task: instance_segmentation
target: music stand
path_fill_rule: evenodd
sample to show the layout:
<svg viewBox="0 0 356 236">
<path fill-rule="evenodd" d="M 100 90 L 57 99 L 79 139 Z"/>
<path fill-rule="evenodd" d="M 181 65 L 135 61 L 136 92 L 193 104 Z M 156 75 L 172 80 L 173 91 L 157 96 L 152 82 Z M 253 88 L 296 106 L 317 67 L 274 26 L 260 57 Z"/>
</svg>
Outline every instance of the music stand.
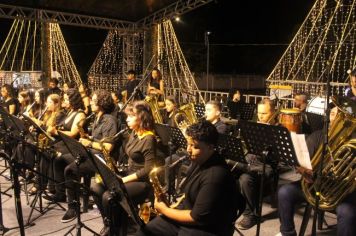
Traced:
<svg viewBox="0 0 356 236">
<path fill-rule="evenodd" d="M 117 201 L 120 201 L 120 206 L 126 211 L 127 215 L 132 216 L 137 224 L 142 225 L 142 224 L 133 204 L 130 200 L 125 186 L 121 179 L 114 173 L 99 159 L 85 148 L 81 143 L 74 139 L 60 132 L 57 132 L 70 152 L 74 157 L 78 157 L 77 158 L 76 162 L 78 169 L 80 164 L 81 160 L 87 159 L 91 160 L 97 172 L 101 177 L 105 186 L 115 194 Z M 82 227 L 97 235 L 95 232 L 83 224 L 80 220 L 80 206 L 78 201 L 77 203 L 77 212 L 78 220 L 77 224 L 72 227 L 65 235 L 67 235 L 76 227 L 78 231 Z"/>
<path fill-rule="evenodd" d="M 256 106 L 255 104 L 249 103 L 243 103 L 239 104 L 240 108 L 238 109 L 240 113 L 240 119 L 243 120 L 252 120 L 253 117 L 255 112 Z"/>
<path fill-rule="evenodd" d="M 262 124 L 245 121 L 240 121 L 241 130 L 241 134 L 243 138 L 250 153 L 261 156 L 262 158 L 263 166 L 261 175 L 261 179 L 259 197 L 259 203 L 257 215 L 257 230 L 256 235 L 258 236 L 260 232 L 261 215 L 262 207 L 262 196 L 266 163 L 267 161 L 272 167 L 277 165 L 279 161 L 281 161 L 286 164 L 294 167 L 299 165 L 297 159 L 292 141 L 289 132 L 285 127 Z M 271 157 L 278 158 L 276 161 L 269 157 Z"/>
<path fill-rule="evenodd" d="M 173 159 L 173 153 L 179 148 L 185 149 L 187 145 L 186 139 L 179 128 L 177 128 L 163 124 L 155 124 L 155 130 L 157 135 L 161 138 L 163 145 L 165 145 L 169 147 L 169 151 L 168 162 L 166 162 L 165 170 L 165 174 L 166 178 L 168 191 L 169 201 L 173 200 L 172 199 L 173 194 L 172 177 L 176 175 L 175 170 L 174 168 L 170 168 L 171 164 L 180 156 L 174 155 L 175 156 Z"/>
<path fill-rule="evenodd" d="M 219 134 L 218 142 L 217 147 L 220 154 L 227 160 L 235 162 L 234 163 L 234 167 L 230 170 L 232 171 L 236 168 L 238 164 L 243 164 L 247 165 L 247 163 L 244 157 L 244 152 L 242 143 L 240 139 L 230 135 L 223 134 Z"/>
<path fill-rule="evenodd" d="M 43 209 L 42 202 L 42 194 L 47 195 L 48 197 L 48 195 L 43 189 L 43 185 L 42 178 L 45 178 L 54 180 L 42 173 L 39 172 L 45 168 L 42 168 L 41 163 L 43 163 L 40 158 L 47 158 L 40 155 L 45 151 L 43 149 L 39 151 L 39 147 L 35 146 L 36 153 L 35 154 L 35 167 L 38 181 L 39 189 L 38 189 L 36 194 L 30 205 L 31 209 L 27 222 L 27 225 L 32 225 L 34 221 L 47 212 L 53 208 L 50 208 L 51 204 L 55 204 L 61 208 L 62 210 L 66 210 L 63 206 L 56 202 L 52 202 L 49 204 L 44 208 Z M 43 129 L 35 122 L 29 117 L 27 115 L 23 114 L 24 121 L 29 125 L 27 126 L 31 126 L 34 128 L 35 132 L 34 139 L 35 139 L 38 146 L 39 142 L 39 138 L 41 134 L 45 136 L 46 138 L 52 142 L 54 142 L 56 138 L 54 138 Z M 31 218 L 34 210 L 38 211 L 41 215 L 35 218 L 31 221 Z M 38 199 L 39 203 L 39 209 L 36 209 L 36 205 Z"/>
<path fill-rule="evenodd" d="M 194 108 L 198 119 L 203 117 L 205 114 L 205 105 L 203 104 L 194 104 Z"/>
<path fill-rule="evenodd" d="M 83 145 L 73 138 L 70 137 L 59 131 L 58 134 L 60 138 L 71 155 L 76 159 L 75 162 L 77 167 L 77 171 L 79 174 L 79 167 L 82 162 L 90 158 L 91 154 Z M 70 235 L 72 230 L 76 229 L 76 235 L 81 235 L 81 229 L 82 227 L 89 231 L 95 235 L 98 235 L 95 231 L 91 229 L 87 226 L 81 221 L 80 210 L 80 205 L 79 194 L 77 193 L 78 189 L 75 189 L 75 199 L 73 203 L 75 204 L 77 219 L 77 223 L 70 228 L 64 235 Z M 76 182 L 74 183 L 81 184 L 77 182 Z"/>
<path fill-rule="evenodd" d="M 4 158 L 9 162 L 10 172 L 11 170 L 11 175 L 13 179 L 14 197 L 16 212 L 18 222 L 21 236 L 25 235 L 23 218 L 22 209 L 21 199 L 20 194 L 21 188 L 18 177 L 18 173 L 22 166 L 18 163 L 16 159 L 12 158 L 8 155 L 6 153 L 2 153 Z M 7 129 L 12 131 L 14 135 L 13 137 L 16 141 L 20 142 L 24 142 L 24 134 L 25 128 L 22 122 L 15 117 L 7 113 L 7 112 L 4 108 L 0 106 L 0 114 L 2 118 Z M 1 225 L 3 233 L 11 229 L 5 227 Z"/>
<path fill-rule="evenodd" d="M 311 129 L 311 133 L 315 131 L 323 129 L 324 125 L 324 116 L 319 114 L 309 112 L 305 112 L 307 119 Z"/>
</svg>

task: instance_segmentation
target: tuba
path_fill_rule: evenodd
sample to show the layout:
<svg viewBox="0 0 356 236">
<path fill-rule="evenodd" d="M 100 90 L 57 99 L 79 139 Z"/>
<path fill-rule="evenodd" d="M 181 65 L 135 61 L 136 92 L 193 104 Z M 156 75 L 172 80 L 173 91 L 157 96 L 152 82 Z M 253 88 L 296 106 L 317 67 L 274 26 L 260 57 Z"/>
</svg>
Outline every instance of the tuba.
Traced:
<svg viewBox="0 0 356 236">
<path fill-rule="evenodd" d="M 151 109 L 152 113 L 155 123 L 162 124 L 163 122 L 163 120 L 158 103 L 158 96 L 152 95 L 148 96 L 146 96 L 144 100 L 149 106 Z"/>
<path fill-rule="evenodd" d="M 189 103 L 185 105 L 184 105 L 179 108 L 177 112 L 174 116 L 175 125 L 181 129 L 187 128 L 185 127 L 188 126 L 198 122 L 198 119 L 196 113 L 195 108 L 193 103 Z"/>
<path fill-rule="evenodd" d="M 316 182 L 320 182 L 319 191 L 319 207 L 323 210 L 331 210 L 335 209 L 339 202 L 349 193 L 355 190 L 356 186 L 356 139 L 351 137 L 356 129 L 356 105 L 354 101 L 346 98 L 339 98 L 337 99 L 333 97 L 332 100 L 339 110 L 337 116 L 329 130 L 329 143 L 326 155 L 322 158 L 322 144 L 318 149 L 311 162 L 314 171 L 319 171 L 320 166 L 322 163 L 322 175 L 320 180 L 310 184 L 303 180 L 302 181 L 302 189 L 307 200 L 311 205 L 315 206 Z"/>
</svg>

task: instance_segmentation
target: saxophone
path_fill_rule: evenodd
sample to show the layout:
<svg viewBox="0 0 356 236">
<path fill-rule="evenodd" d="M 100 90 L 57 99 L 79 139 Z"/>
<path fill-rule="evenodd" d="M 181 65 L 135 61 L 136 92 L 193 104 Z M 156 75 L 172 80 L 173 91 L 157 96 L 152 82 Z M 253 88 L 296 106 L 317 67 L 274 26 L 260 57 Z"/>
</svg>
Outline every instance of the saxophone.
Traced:
<svg viewBox="0 0 356 236">
<path fill-rule="evenodd" d="M 169 200 L 168 200 L 166 192 L 164 191 L 159 179 L 158 174 L 166 169 L 165 168 L 164 166 L 160 166 L 162 167 L 155 167 L 150 171 L 149 176 L 149 180 L 152 185 L 154 192 L 155 197 L 158 201 L 163 202 L 168 206 L 173 209 L 177 207 L 185 198 L 185 194 L 182 195 L 175 200 L 177 201 L 171 204 L 170 204 Z M 143 203 L 140 208 L 141 209 L 139 213 L 141 219 L 146 223 L 148 223 L 149 219 L 150 219 L 151 213 L 158 214 L 156 210 L 155 209 L 151 209 L 147 204 L 148 203 Z M 183 156 L 168 166 L 167 169 L 169 169 L 173 168 L 184 161 L 190 157 L 188 156 Z"/>
<path fill-rule="evenodd" d="M 120 172 L 117 167 L 113 159 L 110 154 L 110 151 L 105 147 L 104 143 L 112 140 L 116 140 L 118 138 L 129 129 L 127 127 L 116 134 L 112 137 L 108 138 L 104 138 L 99 142 L 100 148 L 101 146 L 103 156 L 106 163 L 106 166 L 113 172 L 117 175 L 120 175 Z M 101 183 L 103 182 L 101 176 L 97 173 L 96 172 L 95 178 L 95 182 L 97 183 Z"/>
</svg>

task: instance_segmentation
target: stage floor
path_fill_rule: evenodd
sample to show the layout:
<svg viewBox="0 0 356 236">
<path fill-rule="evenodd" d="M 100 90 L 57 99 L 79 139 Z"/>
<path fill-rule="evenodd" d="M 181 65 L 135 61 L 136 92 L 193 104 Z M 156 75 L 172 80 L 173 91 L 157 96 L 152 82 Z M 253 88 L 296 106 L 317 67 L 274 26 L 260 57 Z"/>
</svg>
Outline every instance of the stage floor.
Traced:
<svg viewBox="0 0 356 236">
<path fill-rule="evenodd" d="M 41 216 L 33 222 L 36 224 L 30 227 L 26 227 L 25 232 L 26 235 L 36 236 L 45 235 L 63 235 L 77 222 L 61 223 L 60 220 L 65 212 L 57 206 L 43 215 L 36 211 L 34 211 L 31 219 Z M 261 225 L 261 235 L 273 236 L 279 232 L 279 222 L 277 209 L 271 208 L 270 204 L 264 203 L 263 208 L 263 222 Z M 9 228 L 18 226 L 17 222 L 14 198 L 1 194 L 2 206 L 3 223 L 5 227 Z M 101 217 L 98 210 L 94 208 L 87 213 L 83 213 L 81 216 L 84 223 L 90 228 L 99 233 L 103 225 Z M 336 231 L 335 227 L 336 221 L 336 215 L 330 214 L 327 213 L 325 218 L 328 224 L 331 225 L 331 228 L 318 231 L 318 235 L 336 235 Z M 31 210 L 30 206 L 27 204 L 24 192 L 21 192 L 21 199 L 24 223 L 26 224 Z M 296 228 L 299 230 L 302 218 L 304 207 L 300 207 L 297 211 L 295 218 Z M 234 236 L 242 235 L 251 236 L 256 235 L 256 226 L 248 230 L 239 231 L 242 233 L 235 232 Z M 1 191 L 4 191 L 11 186 L 11 182 L 0 176 Z M 20 235 L 19 229 L 14 229 L 7 232 L 5 235 L 11 236 Z M 310 219 L 306 235 L 310 235 L 311 231 L 312 220 Z M 94 235 L 85 229 L 82 230 L 82 235 Z M 11 188 L 7 193 L 11 195 L 13 194 L 13 190 Z M 0 160 L 0 165 L 3 166 L 4 162 Z M 76 235 L 75 230 L 72 231 L 72 235 Z M 30 203 L 33 199 L 33 197 L 29 197 Z M 8 175 L 9 171 L 5 171 L 4 174 Z M 5 167 L 1 167 L 1 172 Z M 44 206 L 46 206 L 46 201 L 44 201 Z M 66 208 L 66 204 L 62 204 Z"/>
</svg>

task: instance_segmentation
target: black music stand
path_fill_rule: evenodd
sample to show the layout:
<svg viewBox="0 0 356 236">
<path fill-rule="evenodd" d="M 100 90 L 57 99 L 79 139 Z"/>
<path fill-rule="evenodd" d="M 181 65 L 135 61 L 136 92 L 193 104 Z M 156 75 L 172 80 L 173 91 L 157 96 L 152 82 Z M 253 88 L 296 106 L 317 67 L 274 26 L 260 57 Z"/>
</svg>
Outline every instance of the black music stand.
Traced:
<svg viewBox="0 0 356 236">
<path fill-rule="evenodd" d="M 35 167 L 38 181 L 39 189 L 38 189 L 36 194 L 30 205 L 31 209 L 26 225 L 33 225 L 33 222 L 41 216 L 53 208 L 49 207 L 53 204 L 55 204 L 58 206 L 63 210 L 66 210 L 63 206 L 56 202 L 50 202 L 44 209 L 43 207 L 42 200 L 42 196 L 43 194 L 48 196 L 48 195 L 43 189 L 43 184 L 42 179 L 45 178 L 50 179 L 54 181 L 53 179 L 48 176 L 47 176 L 42 173 L 40 173 L 43 169 L 41 165 L 42 161 L 41 162 L 41 158 L 47 158 L 41 155 L 46 151 L 44 150 L 39 150 L 40 147 L 36 146 L 33 148 L 36 150 L 35 157 Z M 39 142 L 39 138 L 41 134 L 45 136 L 49 141 L 54 142 L 55 142 L 55 139 L 38 125 L 29 117 L 27 115 L 23 114 L 23 116 L 24 120 L 29 127 L 31 126 L 34 128 L 35 132 L 35 139 L 38 146 Z M 34 210 L 39 211 L 40 215 L 31 220 L 32 215 Z M 37 210 L 36 205 L 38 200 L 39 206 Z"/>
<path fill-rule="evenodd" d="M 217 147 L 218 151 L 225 159 L 228 163 L 230 163 L 229 162 L 233 164 L 233 166 L 231 170 L 232 171 L 239 166 L 246 166 L 248 165 L 244 157 L 244 151 L 241 139 L 237 138 L 236 137 L 224 134 L 219 134 L 218 142 Z"/>
<path fill-rule="evenodd" d="M 194 104 L 194 108 L 198 119 L 203 117 L 205 114 L 205 105 L 203 104 Z"/>
<path fill-rule="evenodd" d="M 80 143 L 74 139 L 60 132 L 59 131 L 59 135 L 70 152 L 74 157 L 77 157 L 76 164 L 79 169 L 80 162 L 86 159 L 92 160 L 92 163 L 103 181 L 106 187 L 114 194 L 114 199 L 111 201 L 119 201 L 121 206 L 129 216 L 132 216 L 136 223 L 140 225 L 142 224 L 135 208 L 133 204 L 130 200 L 127 193 L 126 188 L 124 184 L 121 179 L 106 166 L 99 158 L 94 155 L 89 151 Z M 76 197 L 77 201 L 77 224 L 72 227 L 65 235 L 68 235 L 73 229 L 77 228 L 77 235 L 80 234 L 80 228 L 83 227 L 96 235 L 98 234 L 83 224 L 80 220 L 80 205 L 78 198 L 80 198 Z M 121 227 L 122 231 L 123 229 L 122 235 L 126 235 L 126 227 Z M 123 220 L 125 220 L 123 216 Z"/>
<path fill-rule="evenodd" d="M 266 165 L 267 161 L 271 165 L 273 169 L 278 165 L 279 160 L 280 161 L 290 166 L 299 166 L 292 141 L 289 132 L 285 127 L 262 124 L 245 121 L 240 121 L 241 130 L 241 134 L 243 138 L 250 153 L 261 156 L 263 164 L 261 175 L 259 198 L 259 203 L 257 215 L 257 228 L 256 235 L 258 236 L 260 232 L 260 227 L 261 221 L 263 188 Z"/>
<path fill-rule="evenodd" d="M 238 109 L 240 113 L 240 119 L 243 120 L 252 120 L 253 117 L 255 112 L 256 106 L 255 104 L 249 103 L 243 103 L 239 104 L 240 108 Z"/>
<path fill-rule="evenodd" d="M 305 114 L 307 118 L 309 125 L 311 129 L 311 133 L 315 131 L 323 129 L 324 125 L 324 116 L 319 114 L 309 112 L 305 112 Z"/>
<path fill-rule="evenodd" d="M 16 159 L 11 157 L 5 153 L 2 153 L 4 158 L 8 161 L 11 173 L 13 179 L 14 197 L 16 212 L 18 222 L 21 236 L 25 235 L 23 218 L 21 200 L 20 194 L 21 188 L 18 177 L 18 172 L 23 166 L 19 163 L 18 163 Z M 0 114 L 4 122 L 5 126 L 9 130 L 11 130 L 12 138 L 19 142 L 25 142 L 24 137 L 25 127 L 23 123 L 15 117 L 7 113 L 3 107 L 0 107 Z M 1 225 L 3 234 L 12 229 L 4 227 L 5 226 Z M 2 216 L 1 219 L 2 221 Z"/>
</svg>

